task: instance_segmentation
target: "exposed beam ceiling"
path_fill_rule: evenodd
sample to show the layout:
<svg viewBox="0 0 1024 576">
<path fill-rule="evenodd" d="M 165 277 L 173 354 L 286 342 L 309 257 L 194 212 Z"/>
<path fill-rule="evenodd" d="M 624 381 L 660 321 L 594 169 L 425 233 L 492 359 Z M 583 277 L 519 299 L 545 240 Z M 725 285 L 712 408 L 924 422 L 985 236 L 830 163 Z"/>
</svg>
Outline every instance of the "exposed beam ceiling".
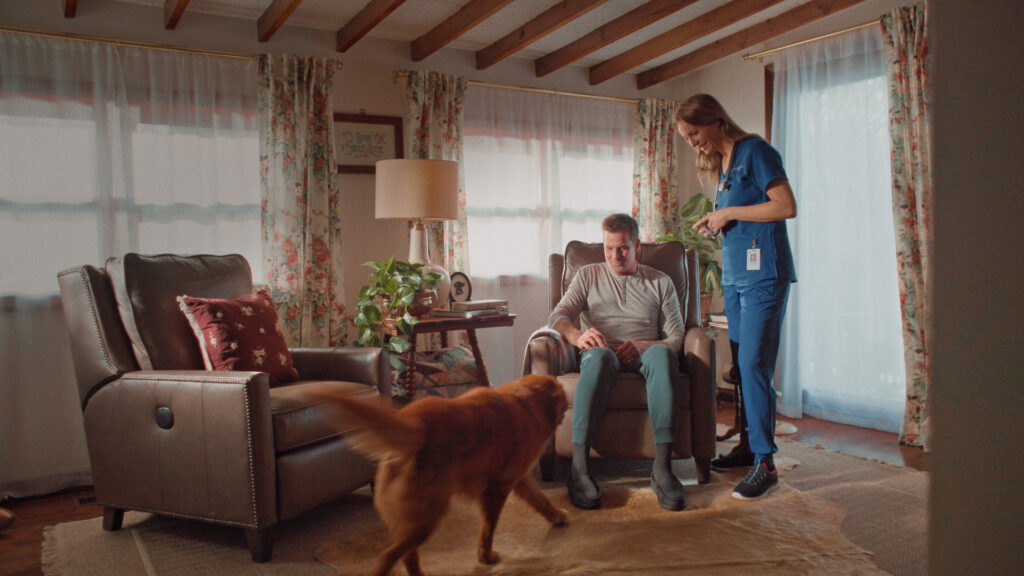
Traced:
<svg viewBox="0 0 1024 576">
<path fill-rule="evenodd" d="M 174 30 L 183 14 L 190 0 L 165 0 L 164 9 L 164 24 L 166 30 Z"/>
<path fill-rule="evenodd" d="M 412 61 L 419 61 L 424 59 L 488 18 L 516 0 L 471 0 L 457 12 L 427 33 L 413 40 L 411 46 Z"/>
<path fill-rule="evenodd" d="M 500 61 L 573 20 L 606 2 L 608 0 L 565 0 L 550 8 L 532 20 L 521 26 L 489 46 L 477 52 L 476 57 L 476 66 L 478 70 L 483 70 Z"/>
<path fill-rule="evenodd" d="M 629 75 L 642 90 L 746 49 L 754 49 L 777 37 L 867 0 L 308 0 L 150 0 L 104 0 L 110 2 L 163 7 L 163 25 L 168 30 L 177 30 L 192 23 L 184 14 L 198 12 L 254 21 L 259 42 L 268 42 L 283 25 L 333 32 L 337 52 L 349 52 L 367 37 L 408 42 L 410 62 L 424 62 L 446 48 L 472 53 L 478 70 L 489 69 L 512 56 L 532 59 L 536 78 L 545 77 L 569 67 L 584 67 L 591 86 Z M 79 0 L 61 0 L 64 18 L 74 18 Z"/>
<path fill-rule="evenodd" d="M 336 49 L 341 52 L 345 52 L 396 9 L 406 1 L 404 0 L 372 0 L 337 33 Z"/>
<path fill-rule="evenodd" d="M 652 0 L 613 20 L 597 28 L 575 41 L 534 61 L 536 77 L 542 77 L 573 62 L 595 51 L 605 47 L 664 18 L 698 0 Z"/>
<path fill-rule="evenodd" d="M 301 4 L 302 0 L 274 0 L 259 18 L 257 24 L 258 38 L 260 42 L 267 42 L 285 22 L 296 8 Z"/>
<path fill-rule="evenodd" d="M 789 31 L 864 1 L 865 0 L 815 0 L 792 9 L 774 18 L 770 18 L 760 23 L 733 34 L 667 63 L 648 70 L 637 75 L 637 88 L 643 89 L 693 70 L 724 57 L 738 52 Z"/>
<path fill-rule="evenodd" d="M 734 0 L 730 3 L 708 12 L 615 57 L 590 68 L 589 81 L 591 85 L 595 85 L 626 72 L 640 65 L 697 40 L 723 28 L 753 15 L 767 7 L 777 4 L 782 0 Z"/>
</svg>

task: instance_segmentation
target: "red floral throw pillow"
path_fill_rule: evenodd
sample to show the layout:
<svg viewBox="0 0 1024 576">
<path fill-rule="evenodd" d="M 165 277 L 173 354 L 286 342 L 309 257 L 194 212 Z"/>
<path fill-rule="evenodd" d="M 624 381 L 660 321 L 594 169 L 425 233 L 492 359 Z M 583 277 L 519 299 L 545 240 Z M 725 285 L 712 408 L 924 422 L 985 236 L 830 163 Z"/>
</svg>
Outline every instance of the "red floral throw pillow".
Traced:
<svg viewBox="0 0 1024 576">
<path fill-rule="evenodd" d="M 268 373 L 271 385 L 298 380 L 298 374 L 294 368 L 292 358 L 278 326 L 276 310 L 269 295 L 259 292 L 237 299 L 197 298 L 184 295 L 177 298 L 180 308 L 188 320 L 199 342 L 206 369 L 213 370 L 257 371 Z"/>
</svg>

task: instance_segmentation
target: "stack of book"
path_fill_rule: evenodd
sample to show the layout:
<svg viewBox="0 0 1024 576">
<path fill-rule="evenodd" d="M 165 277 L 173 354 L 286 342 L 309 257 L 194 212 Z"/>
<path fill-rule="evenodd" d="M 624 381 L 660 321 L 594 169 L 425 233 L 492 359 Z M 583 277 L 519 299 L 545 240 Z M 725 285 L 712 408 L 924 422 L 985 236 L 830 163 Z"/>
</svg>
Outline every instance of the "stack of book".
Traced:
<svg viewBox="0 0 1024 576">
<path fill-rule="evenodd" d="M 711 313 L 708 315 L 709 321 L 709 325 L 712 327 L 724 329 L 728 329 L 728 323 L 726 315 L 724 312 L 719 312 L 717 313 Z"/>
<path fill-rule="evenodd" d="M 434 316 L 440 317 L 471 318 L 484 316 L 505 315 L 509 314 L 509 309 L 507 300 L 501 299 L 485 299 L 483 300 L 474 300 L 458 302 L 451 302 L 451 310 L 434 310 Z"/>
</svg>

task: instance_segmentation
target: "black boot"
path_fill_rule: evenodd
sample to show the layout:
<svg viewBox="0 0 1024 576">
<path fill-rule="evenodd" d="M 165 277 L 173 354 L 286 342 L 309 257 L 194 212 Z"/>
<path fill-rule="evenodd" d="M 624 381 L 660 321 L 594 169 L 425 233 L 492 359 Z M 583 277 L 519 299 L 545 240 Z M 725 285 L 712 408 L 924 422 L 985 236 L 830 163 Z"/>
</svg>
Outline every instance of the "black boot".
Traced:
<svg viewBox="0 0 1024 576">
<path fill-rule="evenodd" d="M 567 482 L 567 488 L 571 503 L 578 508 L 590 510 L 600 508 L 601 504 L 601 492 L 599 487 L 588 472 L 588 461 L 589 449 L 586 445 L 573 443 L 573 458 Z"/>
<path fill-rule="evenodd" d="M 740 443 L 736 446 L 727 454 L 721 454 L 716 458 L 711 461 L 711 469 L 719 472 L 723 472 L 740 467 L 749 467 L 753 465 L 755 457 L 744 438 L 743 438 Z"/>
<path fill-rule="evenodd" d="M 655 459 L 652 469 L 651 485 L 660 506 L 666 509 L 676 511 L 684 509 L 686 505 L 685 491 L 682 485 L 671 470 L 671 457 L 672 443 L 656 444 Z"/>
</svg>

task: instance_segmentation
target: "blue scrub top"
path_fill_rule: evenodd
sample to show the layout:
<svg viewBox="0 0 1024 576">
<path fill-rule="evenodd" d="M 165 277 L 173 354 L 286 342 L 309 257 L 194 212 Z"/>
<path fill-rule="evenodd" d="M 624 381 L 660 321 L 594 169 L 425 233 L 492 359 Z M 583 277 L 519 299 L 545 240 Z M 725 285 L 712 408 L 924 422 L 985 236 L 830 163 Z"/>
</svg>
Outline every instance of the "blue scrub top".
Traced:
<svg viewBox="0 0 1024 576">
<path fill-rule="evenodd" d="M 746 286 L 768 279 L 787 279 L 795 283 L 796 273 L 785 221 L 771 222 L 734 221 L 722 229 L 723 285 Z M 760 137 L 752 137 L 735 142 L 731 166 L 722 177 L 715 201 L 715 210 L 728 207 L 754 205 L 769 201 L 766 192 L 769 183 L 787 178 L 780 154 L 768 143 Z M 747 251 L 752 248 L 761 248 L 761 264 L 759 270 L 747 270 Z"/>
</svg>

